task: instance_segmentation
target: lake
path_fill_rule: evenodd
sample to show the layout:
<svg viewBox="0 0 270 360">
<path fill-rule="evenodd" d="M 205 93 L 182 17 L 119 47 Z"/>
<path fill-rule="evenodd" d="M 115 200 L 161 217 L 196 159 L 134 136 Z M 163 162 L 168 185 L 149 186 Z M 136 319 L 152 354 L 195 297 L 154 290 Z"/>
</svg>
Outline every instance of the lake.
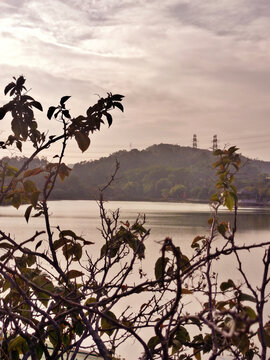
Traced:
<svg viewBox="0 0 270 360">
<path fill-rule="evenodd" d="M 146 272 L 153 275 L 153 267 L 156 259 L 159 255 L 160 243 L 167 235 L 171 237 L 176 245 L 180 247 L 183 253 L 190 255 L 192 250 L 189 246 L 196 235 L 208 235 L 209 227 L 207 221 L 211 214 L 210 206 L 206 204 L 182 203 L 152 202 L 134 202 L 113 201 L 104 203 L 107 210 L 120 208 L 120 217 L 122 221 L 132 221 L 140 214 L 146 214 L 146 228 L 150 228 L 151 232 L 146 244 L 146 260 L 143 266 Z M 52 227 L 57 233 L 56 226 L 60 226 L 61 230 L 71 229 L 77 234 L 95 243 L 91 248 L 93 254 L 100 249 L 102 242 L 100 231 L 99 207 L 95 201 L 49 201 L 49 207 Z M 249 208 L 239 208 L 238 227 L 236 243 L 252 243 L 268 241 L 270 237 L 270 208 Z M 12 207 L 0 207 L 0 225 L 2 230 L 11 234 L 19 242 L 33 235 L 35 230 L 44 230 L 42 218 L 30 218 L 28 225 L 23 216 L 26 206 L 22 206 L 18 211 Z M 251 254 L 246 252 L 244 256 L 244 265 L 250 280 L 254 284 L 259 285 L 258 281 L 261 277 L 262 263 L 261 258 L 263 253 L 260 248 Z M 219 273 L 220 280 L 236 276 L 235 263 L 231 257 L 217 262 L 216 269 Z M 220 212 L 220 219 L 230 219 L 228 212 L 223 209 Z M 123 353 L 131 350 L 123 348 Z M 270 314 L 269 305 L 266 310 Z"/>
</svg>

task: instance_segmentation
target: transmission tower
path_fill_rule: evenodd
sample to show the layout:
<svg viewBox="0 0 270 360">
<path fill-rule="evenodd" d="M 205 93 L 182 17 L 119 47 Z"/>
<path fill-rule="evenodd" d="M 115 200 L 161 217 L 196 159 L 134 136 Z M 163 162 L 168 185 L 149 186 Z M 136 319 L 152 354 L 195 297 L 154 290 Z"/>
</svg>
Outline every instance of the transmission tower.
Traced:
<svg viewBox="0 0 270 360">
<path fill-rule="evenodd" d="M 213 138 L 213 147 L 212 145 L 213 151 L 217 150 L 218 146 L 218 144 L 217 135 L 214 135 Z"/>
<path fill-rule="evenodd" d="M 193 148 L 197 148 L 197 136 L 195 133 L 193 136 Z"/>
</svg>

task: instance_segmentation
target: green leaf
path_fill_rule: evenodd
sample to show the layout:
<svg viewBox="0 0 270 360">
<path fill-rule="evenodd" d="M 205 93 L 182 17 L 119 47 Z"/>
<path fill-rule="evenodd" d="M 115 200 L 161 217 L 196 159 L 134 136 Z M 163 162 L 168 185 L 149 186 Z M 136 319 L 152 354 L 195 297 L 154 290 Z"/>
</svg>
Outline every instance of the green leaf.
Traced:
<svg viewBox="0 0 270 360">
<path fill-rule="evenodd" d="M 235 204 L 235 199 L 232 193 L 230 192 L 226 192 L 225 195 L 224 201 L 224 205 L 231 211 L 233 208 Z"/>
<path fill-rule="evenodd" d="M 81 259 L 82 255 L 82 246 L 80 244 L 76 243 L 73 247 L 72 252 L 74 256 L 73 260 L 78 261 Z"/>
<path fill-rule="evenodd" d="M 182 254 L 181 253 L 181 258 L 180 262 L 181 266 L 181 270 L 183 271 L 187 270 L 190 266 L 189 258 L 186 255 Z"/>
<path fill-rule="evenodd" d="M 29 193 L 33 192 L 37 190 L 36 187 L 35 183 L 34 182 L 30 180 L 26 180 L 25 182 L 24 180 L 23 187 L 24 185 L 24 190 Z"/>
<path fill-rule="evenodd" d="M 150 338 L 147 344 L 147 346 L 151 349 L 152 349 L 157 345 L 160 343 L 160 338 L 158 336 L 154 336 Z"/>
<path fill-rule="evenodd" d="M 14 350 L 17 350 L 19 353 L 23 353 L 27 351 L 28 347 L 28 345 L 25 339 L 21 336 L 17 336 L 16 338 L 10 341 L 8 347 L 8 351 L 9 353 Z"/>
<path fill-rule="evenodd" d="M 218 232 L 223 236 L 225 236 L 227 231 L 228 231 L 228 224 L 225 222 L 221 222 L 223 223 L 220 223 L 217 227 Z"/>
<path fill-rule="evenodd" d="M 165 257 L 159 257 L 155 264 L 155 276 L 156 280 L 158 280 L 162 278 L 165 274 L 165 269 L 167 262 L 168 264 L 169 258 Z"/>
<path fill-rule="evenodd" d="M 87 134 L 80 132 L 82 131 L 77 131 L 75 134 L 75 138 L 79 147 L 81 150 L 83 152 L 87 150 L 90 144 L 90 140 Z"/>
<path fill-rule="evenodd" d="M 250 342 L 247 334 L 245 333 L 241 333 L 236 336 L 235 334 L 232 338 L 232 340 L 233 344 L 238 347 L 239 350 L 244 354 L 249 350 L 249 346 Z"/>
<path fill-rule="evenodd" d="M 49 326 L 48 327 L 48 333 L 49 339 L 51 343 L 54 346 L 52 347 L 56 347 L 58 343 L 58 341 L 62 338 L 58 339 L 58 333 L 56 329 L 51 325 Z M 59 336 L 62 336 L 61 335 L 59 330 Z"/>
<path fill-rule="evenodd" d="M 270 324 L 268 323 L 266 324 L 265 325 L 263 330 L 264 340 L 267 347 L 270 347 Z M 260 334 L 259 332 L 259 328 L 258 331 L 257 331 L 260 342 L 261 342 Z"/>
<path fill-rule="evenodd" d="M 84 275 L 84 273 L 80 271 L 74 270 L 70 270 L 69 272 L 68 270 L 67 276 L 69 280 L 73 278 L 79 277 Z"/>
<path fill-rule="evenodd" d="M 39 276 L 34 277 L 32 281 L 41 289 L 43 289 L 49 292 L 53 292 L 54 291 L 54 287 L 53 284 L 46 276 L 42 275 L 37 275 Z M 50 295 L 41 291 L 34 289 L 34 291 L 39 301 L 45 306 L 47 306 L 50 299 Z"/>
<path fill-rule="evenodd" d="M 248 294 L 242 293 L 241 293 L 239 297 L 239 300 L 242 301 L 248 301 L 256 303 L 257 302 L 255 297 L 252 296 Z"/>
<path fill-rule="evenodd" d="M 31 203 L 34 208 L 37 206 L 38 198 L 39 200 L 40 191 L 36 191 L 32 193 L 31 197 L 30 201 L 31 199 Z"/>
<path fill-rule="evenodd" d="M 83 322 L 78 320 L 79 321 L 76 321 L 74 325 L 72 326 L 74 326 L 74 330 L 77 335 L 80 336 L 83 334 L 84 330 L 84 324 Z"/>
<path fill-rule="evenodd" d="M 185 342 L 190 341 L 190 336 L 188 332 L 185 327 L 181 326 L 179 326 L 179 327 L 175 334 L 175 338 L 182 344 L 187 343 Z"/>
<path fill-rule="evenodd" d="M 30 206 L 28 206 L 25 212 L 24 216 L 27 222 L 29 221 L 29 218 L 33 207 L 32 206 L 31 204 Z"/>
<path fill-rule="evenodd" d="M 29 254 L 26 258 L 27 265 L 30 267 L 36 263 L 36 256 L 32 254 Z"/>
<path fill-rule="evenodd" d="M 112 335 L 115 329 L 111 329 L 114 328 L 115 328 L 115 326 L 109 319 L 102 317 L 101 320 L 101 329 L 110 336 Z M 106 311 L 104 314 L 110 318 L 116 321 L 117 319 L 113 312 L 109 311 Z"/>
<path fill-rule="evenodd" d="M 244 312 L 248 314 L 248 315 L 251 320 L 255 320 L 257 319 L 257 315 L 256 313 L 251 307 L 245 306 L 243 309 Z"/>
<path fill-rule="evenodd" d="M 21 195 L 20 193 L 16 193 L 13 195 L 12 202 L 11 202 L 13 206 L 17 209 L 19 208 L 22 203 Z"/>
</svg>

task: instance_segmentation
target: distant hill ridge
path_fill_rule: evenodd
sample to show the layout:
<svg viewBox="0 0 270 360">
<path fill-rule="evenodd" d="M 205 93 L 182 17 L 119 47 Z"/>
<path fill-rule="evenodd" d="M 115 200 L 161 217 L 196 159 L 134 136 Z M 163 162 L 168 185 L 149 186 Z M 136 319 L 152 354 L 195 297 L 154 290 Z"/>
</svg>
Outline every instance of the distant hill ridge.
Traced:
<svg viewBox="0 0 270 360">
<path fill-rule="evenodd" d="M 214 190 L 215 174 L 211 164 L 215 161 L 212 151 L 169 144 L 160 144 L 151 146 L 143 150 L 133 149 L 129 151 L 124 150 L 116 152 L 109 156 L 93 161 L 74 164 L 72 173 L 65 183 L 58 186 L 54 194 L 55 198 L 66 198 L 67 194 L 73 198 L 95 199 L 99 197 L 97 189 L 109 179 L 115 168 L 115 160 L 119 161 L 120 167 L 115 180 L 106 192 L 107 198 L 117 200 L 169 200 L 173 201 L 186 200 L 208 200 Z M 236 177 L 236 184 L 240 193 L 244 194 L 245 199 L 260 202 L 270 199 L 269 183 L 266 179 L 270 174 L 270 162 L 248 159 L 242 155 L 242 167 Z M 78 185 L 75 192 L 73 188 L 75 178 Z"/>
<path fill-rule="evenodd" d="M 99 188 L 108 181 L 115 168 L 116 159 L 120 164 L 120 168 L 113 183 L 106 191 L 105 197 L 109 200 L 128 200 L 177 201 L 190 200 L 207 201 L 214 191 L 215 174 L 211 164 L 216 160 L 211 151 L 169 144 L 160 144 L 151 146 L 143 150 L 133 149 L 129 151 L 123 150 L 94 161 L 75 163 L 70 175 L 64 182 L 58 181 L 52 195 L 52 199 L 97 199 L 99 195 Z M 236 177 L 236 183 L 240 196 L 243 200 L 255 203 L 268 202 L 270 198 L 270 183 L 268 179 L 270 175 L 270 162 L 248 159 L 242 155 L 242 167 Z M 19 166 L 23 159 L 17 158 L 11 160 L 14 166 Z M 38 163 L 44 164 L 44 160 L 35 160 L 34 167 L 39 166 Z"/>
</svg>

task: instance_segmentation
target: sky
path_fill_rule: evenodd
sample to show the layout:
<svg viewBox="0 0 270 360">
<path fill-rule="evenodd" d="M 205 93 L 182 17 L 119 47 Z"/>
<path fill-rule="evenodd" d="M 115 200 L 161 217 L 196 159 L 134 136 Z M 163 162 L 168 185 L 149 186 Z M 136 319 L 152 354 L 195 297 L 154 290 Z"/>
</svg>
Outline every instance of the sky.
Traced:
<svg viewBox="0 0 270 360">
<path fill-rule="evenodd" d="M 46 111 L 49 106 L 58 104 L 60 98 L 65 95 L 72 96 L 67 104 L 73 116 L 84 114 L 87 108 L 108 92 L 124 94 L 124 114 L 117 110 L 113 111 L 114 121 L 110 129 L 106 126 L 91 136 L 91 147 L 83 155 L 74 142 L 67 147 L 66 162 L 89 161 L 112 153 L 119 150 L 142 149 L 154 144 L 167 143 L 191 146 L 193 134 L 197 135 L 199 148 L 210 149 L 213 135 L 217 135 L 220 147 L 237 145 L 243 154 L 250 157 L 270 161 L 270 18 L 270 8 L 268 0 L 117 0 L 0 0 L 0 90 L 12 80 L 12 76 L 25 75 L 30 94 L 43 104 L 44 114 L 37 112 L 36 117 L 40 127 L 51 135 L 59 132 L 60 122 L 46 119 Z M 4 119 L 0 124 L 1 138 L 8 134 L 8 120 Z M 45 154 L 49 159 L 59 150 L 52 148 Z M 0 94 L 0 106 L 9 100 Z M 31 151 L 27 143 L 25 151 Z"/>
</svg>

